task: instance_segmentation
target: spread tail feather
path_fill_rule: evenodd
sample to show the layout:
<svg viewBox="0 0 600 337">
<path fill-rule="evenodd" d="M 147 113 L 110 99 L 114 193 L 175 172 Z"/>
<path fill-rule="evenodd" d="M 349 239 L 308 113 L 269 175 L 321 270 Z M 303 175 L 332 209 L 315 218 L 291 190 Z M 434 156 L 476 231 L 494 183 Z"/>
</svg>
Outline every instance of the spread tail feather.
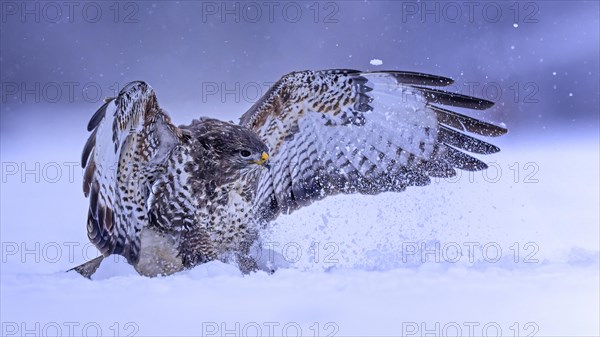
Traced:
<svg viewBox="0 0 600 337">
<path fill-rule="evenodd" d="M 74 271 L 75 271 L 81 275 L 86 278 L 91 279 L 91 275 L 93 275 L 96 271 L 100 265 L 104 258 L 105 257 L 101 255 L 101 256 L 95 258 L 91 260 L 73 268 L 68 270 L 67 272 Z"/>
</svg>

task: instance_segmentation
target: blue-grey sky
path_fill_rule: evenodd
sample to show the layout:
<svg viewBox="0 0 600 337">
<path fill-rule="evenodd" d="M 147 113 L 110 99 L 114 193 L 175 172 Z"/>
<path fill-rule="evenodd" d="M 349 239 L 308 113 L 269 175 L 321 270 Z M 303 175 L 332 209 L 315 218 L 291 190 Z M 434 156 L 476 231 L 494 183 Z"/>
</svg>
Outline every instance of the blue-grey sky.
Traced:
<svg viewBox="0 0 600 337">
<path fill-rule="evenodd" d="M 456 84 L 453 89 L 498 101 L 497 107 L 484 116 L 492 121 L 504 122 L 513 130 L 533 133 L 576 129 L 583 126 L 598 125 L 599 99 L 599 3 L 574 1 L 501 2 L 497 1 L 427 1 L 251 1 L 55 1 L 51 2 L 1 1 L 0 96 L 3 149 L 27 134 L 34 137 L 39 129 L 50 125 L 66 130 L 81 129 L 71 140 L 78 141 L 85 138 L 85 123 L 105 96 L 111 96 L 129 80 L 144 79 L 157 91 L 161 105 L 169 111 L 177 124 L 187 123 L 193 118 L 208 115 L 232 120 L 238 118 L 279 76 L 295 70 L 336 68 L 369 69 L 395 69 L 428 72 L 455 78 Z M 371 59 L 380 59 L 384 64 L 377 66 L 370 64 Z"/>
</svg>

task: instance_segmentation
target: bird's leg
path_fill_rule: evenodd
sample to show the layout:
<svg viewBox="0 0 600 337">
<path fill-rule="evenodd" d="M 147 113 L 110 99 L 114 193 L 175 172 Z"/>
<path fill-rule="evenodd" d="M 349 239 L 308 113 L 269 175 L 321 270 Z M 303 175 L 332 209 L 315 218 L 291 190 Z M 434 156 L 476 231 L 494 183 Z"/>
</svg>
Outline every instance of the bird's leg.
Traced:
<svg viewBox="0 0 600 337">
<path fill-rule="evenodd" d="M 248 274 L 250 273 L 258 270 L 258 266 L 256 260 L 251 256 L 247 254 L 237 253 L 236 256 L 237 261 L 240 271 L 244 274 Z"/>
<path fill-rule="evenodd" d="M 248 235 L 245 240 L 241 242 L 238 252 L 236 254 L 236 258 L 240 271 L 244 274 L 248 274 L 255 271 L 259 269 L 256 259 L 250 253 L 251 248 L 256 240 L 257 236 L 254 232 L 253 234 Z"/>
<path fill-rule="evenodd" d="M 75 271 L 81 275 L 86 278 L 91 279 L 91 277 L 95 272 L 97 270 L 101 263 L 104 258 L 104 256 L 100 256 L 98 257 L 93 259 L 87 262 L 68 270 L 67 272 L 74 271 Z"/>
<path fill-rule="evenodd" d="M 210 237 L 204 229 L 197 227 L 191 229 L 185 230 L 182 234 L 179 248 L 183 266 L 186 268 L 191 268 L 197 265 L 211 261 L 216 259 L 217 257 L 212 245 Z"/>
</svg>

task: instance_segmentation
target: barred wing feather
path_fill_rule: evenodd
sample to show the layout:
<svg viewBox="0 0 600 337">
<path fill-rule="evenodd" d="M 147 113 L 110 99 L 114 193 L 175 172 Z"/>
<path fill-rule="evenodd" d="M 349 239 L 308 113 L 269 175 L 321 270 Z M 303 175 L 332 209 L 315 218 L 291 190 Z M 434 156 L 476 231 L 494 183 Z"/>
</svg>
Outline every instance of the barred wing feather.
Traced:
<svg viewBox="0 0 600 337">
<path fill-rule="evenodd" d="M 137 260 L 140 248 L 139 232 L 147 223 L 148 206 L 147 202 L 154 169 L 165 159 L 169 152 L 182 138 L 180 130 L 172 124 L 166 113 L 159 108 L 153 89 L 143 82 L 132 82 L 123 88 L 116 98 L 107 99 L 105 103 L 93 116 L 88 125 L 88 131 L 92 132 L 84 147 L 82 155 L 82 165 L 85 169 L 83 191 L 90 201 L 87 228 L 88 236 L 103 255 L 118 254 L 125 256 L 132 264 Z"/>
<path fill-rule="evenodd" d="M 487 168 L 486 164 L 469 154 L 491 154 L 499 151 L 498 147 L 470 135 L 493 137 L 505 134 L 507 129 L 446 109 L 450 107 L 484 110 L 494 105 L 491 101 L 432 88 L 446 86 L 454 82 L 448 78 L 420 73 L 392 71 L 364 72 L 352 70 L 314 71 L 292 73 L 283 77 L 241 118 L 241 124 L 255 130 L 271 149 L 271 169 L 261 174 L 255 205 L 260 217 L 267 222 L 281 213 L 287 213 L 332 194 L 345 193 L 375 194 L 387 191 L 403 191 L 407 186 L 428 185 L 431 177 L 449 177 L 456 174 L 456 169 L 469 170 L 481 170 Z"/>
</svg>

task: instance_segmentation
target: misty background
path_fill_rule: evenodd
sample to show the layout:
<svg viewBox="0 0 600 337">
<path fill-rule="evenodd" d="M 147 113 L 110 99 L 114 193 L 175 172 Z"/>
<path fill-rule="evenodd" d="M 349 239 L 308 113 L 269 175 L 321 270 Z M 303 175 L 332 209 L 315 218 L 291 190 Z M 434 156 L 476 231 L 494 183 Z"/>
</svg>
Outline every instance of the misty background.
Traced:
<svg viewBox="0 0 600 337">
<path fill-rule="evenodd" d="M 481 116 L 493 121 L 506 123 L 511 132 L 510 138 L 559 137 L 582 130 L 597 137 L 599 109 L 599 5 L 597 1 L 479 2 L 355 1 L 286 2 L 178 1 L 63 2 L 3 1 L 0 38 L 2 152 L 22 152 L 27 144 L 38 140 L 50 127 L 65 131 L 57 135 L 66 142 L 83 142 L 86 136 L 85 124 L 105 96 L 113 96 L 127 82 L 140 79 L 148 82 L 157 92 L 160 104 L 169 111 L 176 124 L 188 123 L 191 119 L 206 115 L 234 121 L 282 75 L 296 70 L 339 68 L 367 70 L 406 70 L 437 74 L 455 79 L 454 90 L 497 101 L 497 107 Z M 380 59 L 384 64 L 377 66 L 370 64 L 371 59 Z"/>
</svg>

